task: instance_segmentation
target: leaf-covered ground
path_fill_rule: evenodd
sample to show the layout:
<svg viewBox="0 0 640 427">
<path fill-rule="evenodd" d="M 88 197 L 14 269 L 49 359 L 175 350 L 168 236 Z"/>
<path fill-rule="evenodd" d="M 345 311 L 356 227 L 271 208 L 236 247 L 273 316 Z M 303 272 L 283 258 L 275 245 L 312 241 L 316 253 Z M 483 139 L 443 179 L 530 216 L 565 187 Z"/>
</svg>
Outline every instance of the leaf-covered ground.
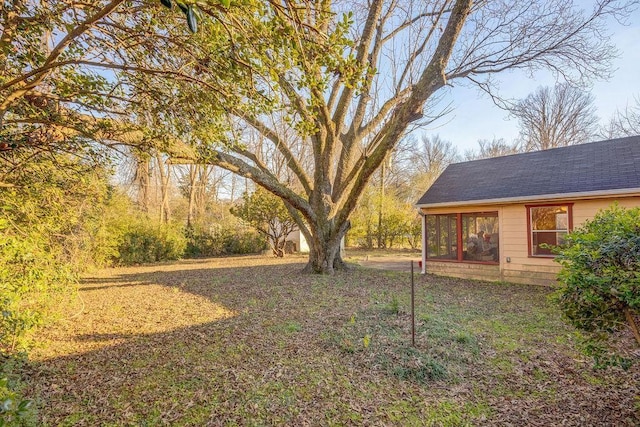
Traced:
<svg viewBox="0 0 640 427">
<path fill-rule="evenodd" d="M 416 348 L 410 346 L 409 274 L 358 267 L 331 277 L 301 274 L 304 258 L 279 260 L 256 256 L 179 262 L 173 264 L 105 270 L 84 279 L 75 306 L 68 308 L 66 319 L 41 333 L 45 344 L 34 352 L 26 394 L 36 398 L 42 425 L 231 425 L 517 425 L 640 425 L 640 370 L 637 362 L 628 372 L 618 369 L 596 370 L 576 351 L 576 332 L 564 324 L 548 298 L 549 288 L 476 282 L 416 275 Z"/>
</svg>

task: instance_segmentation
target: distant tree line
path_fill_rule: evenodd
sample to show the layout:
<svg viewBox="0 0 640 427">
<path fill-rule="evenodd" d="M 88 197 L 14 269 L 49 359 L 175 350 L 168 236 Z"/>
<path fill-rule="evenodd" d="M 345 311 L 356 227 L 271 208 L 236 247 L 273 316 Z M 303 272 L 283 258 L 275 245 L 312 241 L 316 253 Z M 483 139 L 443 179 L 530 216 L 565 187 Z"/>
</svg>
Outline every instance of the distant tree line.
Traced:
<svg viewBox="0 0 640 427">
<path fill-rule="evenodd" d="M 592 94 L 568 83 L 564 83 L 549 87 L 541 87 L 523 99 L 512 103 L 502 103 L 509 115 L 518 121 L 519 135 L 516 140 L 509 142 L 501 138 L 490 140 L 482 139 L 478 141 L 479 149 L 465 152 L 464 159 L 471 160 L 532 151 L 536 151 L 591 142 L 601 139 L 609 139 L 640 134 L 640 98 L 635 98 L 635 105 L 627 106 L 624 111 L 617 111 L 605 126 L 598 126 L 599 119 L 596 113 L 595 99 Z"/>
</svg>

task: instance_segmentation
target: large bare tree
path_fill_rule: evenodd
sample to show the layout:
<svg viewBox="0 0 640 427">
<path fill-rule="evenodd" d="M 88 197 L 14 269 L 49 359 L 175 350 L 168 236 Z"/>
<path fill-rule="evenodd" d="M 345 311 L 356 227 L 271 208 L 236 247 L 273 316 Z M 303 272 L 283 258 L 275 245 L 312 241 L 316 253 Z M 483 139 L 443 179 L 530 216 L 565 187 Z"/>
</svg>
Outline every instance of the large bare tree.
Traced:
<svg viewBox="0 0 640 427">
<path fill-rule="evenodd" d="M 520 144 L 525 151 L 535 151 L 584 143 L 592 141 L 597 134 L 598 128 L 598 118 L 595 113 L 594 98 L 590 93 L 581 90 L 567 83 L 549 87 L 541 87 L 521 101 L 510 112 L 518 119 L 520 128 Z"/>
<path fill-rule="evenodd" d="M 441 112 L 436 101 L 445 87 L 459 83 L 476 84 L 495 95 L 490 76 L 513 68 L 546 69 L 575 82 L 607 75 L 609 61 L 615 52 L 603 35 L 604 18 L 628 13 L 625 3 L 598 0 L 590 11 L 582 11 L 570 1 L 424 1 L 416 2 L 371 0 L 367 2 L 281 2 L 264 5 L 259 19 L 235 17 L 226 22 L 234 48 L 228 54 L 245 63 L 251 84 L 227 89 L 220 97 L 233 100 L 226 108 L 236 121 L 263 135 L 283 157 L 296 183 L 282 182 L 242 141 L 228 141 L 222 148 L 206 141 L 206 160 L 250 179 L 285 200 L 310 244 L 309 271 L 329 273 L 342 265 L 339 253 L 339 242 L 349 227 L 349 218 L 370 178 L 411 127 L 435 120 Z M 271 125 L 276 122 L 287 123 L 291 131 L 286 136 Z M 300 158 L 301 147 L 308 147 L 311 158 Z M 310 160 L 311 166 L 303 166 L 304 160 Z"/>
<path fill-rule="evenodd" d="M 595 0 L 592 10 L 582 11 L 570 1 L 484 1 L 458 0 L 409 1 L 392 0 L 346 1 L 245 1 L 223 11 L 219 4 L 199 6 L 205 17 L 196 36 L 185 37 L 184 25 L 163 15 L 163 19 L 147 19 L 149 14 L 161 13 L 142 4 L 120 10 L 121 1 L 76 3 L 70 0 L 55 3 L 63 14 L 48 16 L 42 6 L 36 19 L 55 22 L 60 34 L 50 39 L 49 49 L 36 50 L 31 61 L 20 55 L 11 57 L 12 66 L 2 71 L 0 114 L 4 125 L 14 120 L 13 131 L 40 124 L 55 125 L 95 140 L 112 140 L 116 122 L 100 120 L 106 116 L 117 118 L 124 130 L 133 122 L 137 145 L 148 144 L 199 163 L 212 163 L 251 180 L 284 200 L 311 247 L 308 270 L 329 273 L 341 265 L 339 242 L 349 228 L 349 217 L 371 177 L 408 130 L 437 119 L 446 109 L 438 106 L 439 97 L 449 85 L 474 84 L 496 96 L 490 76 L 511 68 L 548 69 L 574 83 L 607 75 L 609 62 L 615 52 L 604 35 L 604 18 L 627 14 L 629 1 Z M 2 38 L 17 46 L 19 25 L 34 19 L 25 1 L 3 30 Z M 266 161 L 244 135 L 258 133 L 269 147 L 260 153 L 278 153 Z M 79 69 L 87 69 L 67 85 L 58 85 L 59 77 Z M 110 70 L 118 78 L 103 77 L 90 69 Z M 82 115 L 87 102 L 99 115 Z M 37 107 L 42 115 L 23 113 Z M 152 97 L 157 101 L 151 108 L 147 101 Z M 273 164 L 286 170 L 273 171 Z M 42 33 L 29 36 L 38 40 Z"/>
</svg>

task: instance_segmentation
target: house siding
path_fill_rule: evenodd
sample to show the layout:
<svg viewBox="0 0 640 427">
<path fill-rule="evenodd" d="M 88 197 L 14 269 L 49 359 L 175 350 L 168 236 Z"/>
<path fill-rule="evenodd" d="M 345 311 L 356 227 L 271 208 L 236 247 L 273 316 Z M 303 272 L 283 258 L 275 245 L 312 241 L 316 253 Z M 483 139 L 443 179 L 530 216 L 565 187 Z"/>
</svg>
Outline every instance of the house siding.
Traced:
<svg viewBox="0 0 640 427">
<path fill-rule="evenodd" d="M 497 265 L 491 265 L 467 263 L 439 262 L 433 261 L 428 261 L 426 271 L 427 273 L 451 277 L 466 278 L 472 278 L 490 281 L 501 281 L 500 267 Z"/>
<path fill-rule="evenodd" d="M 530 257 L 528 251 L 527 224 L 526 205 L 550 203 L 572 203 L 573 227 L 578 227 L 586 220 L 592 218 L 599 210 L 608 208 L 617 201 L 619 206 L 629 208 L 640 206 L 640 196 L 635 197 L 559 200 L 541 200 L 534 202 L 521 203 L 504 205 L 478 205 L 453 208 L 423 209 L 426 214 L 462 213 L 498 211 L 499 219 L 500 265 L 485 265 L 461 263 L 426 261 L 426 272 L 454 277 L 471 278 L 492 281 L 504 281 L 516 283 L 544 285 L 552 285 L 556 283 L 556 277 L 561 267 L 550 258 Z"/>
</svg>

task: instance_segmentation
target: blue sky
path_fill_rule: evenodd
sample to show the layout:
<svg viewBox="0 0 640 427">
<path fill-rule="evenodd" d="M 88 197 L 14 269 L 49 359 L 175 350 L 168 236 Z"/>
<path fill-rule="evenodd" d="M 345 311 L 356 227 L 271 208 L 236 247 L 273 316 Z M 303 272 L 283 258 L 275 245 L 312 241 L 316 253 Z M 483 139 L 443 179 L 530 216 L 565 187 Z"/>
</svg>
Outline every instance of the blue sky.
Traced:
<svg viewBox="0 0 640 427">
<path fill-rule="evenodd" d="M 441 106 L 451 102 L 454 109 L 452 113 L 415 134 L 439 134 L 441 138 L 452 142 L 461 154 L 467 149 L 477 149 L 479 139 L 503 138 L 510 143 L 519 135 L 517 121 L 492 103 L 489 97 L 481 93 L 475 88 L 457 85 L 444 97 Z M 606 124 L 617 109 L 623 110 L 628 105 L 634 105 L 634 97 L 640 96 L 640 10 L 636 10 L 629 18 L 627 26 L 622 26 L 614 21 L 610 23 L 611 40 L 619 52 L 619 56 L 612 64 L 613 73 L 611 80 L 593 82 L 590 92 L 594 95 L 596 108 L 602 124 Z M 503 97 L 518 99 L 523 98 L 540 86 L 552 85 L 556 82 L 549 73 L 537 73 L 532 80 L 523 72 L 511 72 L 499 75 L 499 91 Z"/>
</svg>

